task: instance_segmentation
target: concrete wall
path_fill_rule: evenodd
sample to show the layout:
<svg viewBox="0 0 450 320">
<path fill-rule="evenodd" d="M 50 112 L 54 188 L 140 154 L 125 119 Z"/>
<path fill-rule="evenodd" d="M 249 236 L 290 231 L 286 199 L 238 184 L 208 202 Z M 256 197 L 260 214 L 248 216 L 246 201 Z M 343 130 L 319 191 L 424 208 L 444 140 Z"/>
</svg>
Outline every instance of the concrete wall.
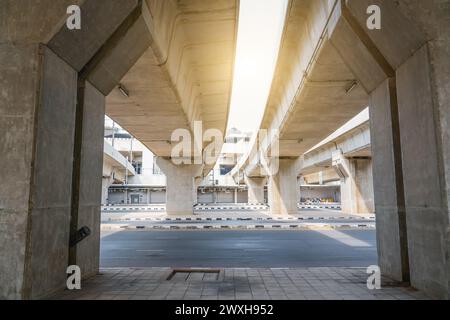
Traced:
<svg viewBox="0 0 450 320">
<path fill-rule="evenodd" d="M 219 203 L 233 203 L 235 202 L 234 197 L 234 190 L 231 190 L 227 192 L 224 191 L 216 192 L 216 202 Z"/>
<path fill-rule="evenodd" d="M 213 192 L 207 192 L 201 193 L 203 192 L 198 192 L 197 196 L 199 197 L 197 199 L 198 203 L 214 203 L 215 196 Z"/>
<path fill-rule="evenodd" d="M 340 186 L 301 186 L 300 189 L 301 201 L 303 202 L 309 199 L 314 199 L 318 198 L 321 199 L 326 198 L 324 199 L 332 198 L 335 202 L 339 202 L 341 201 L 340 190 Z"/>
<path fill-rule="evenodd" d="M 214 192 L 206 192 L 204 193 L 198 192 L 198 203 L 208 203 L 206 204 L 213 203 L 236 203 L 234 198 L 236 195 L 236 202 L 242 204 L 248 204 L 248 195 L 247 190 L 239 190 L 235 193 L 232 189 L 229 193 L 223 191 L 212 193 Z"/>
<path fill-rule="evenodd" d="M 228 192 L 224 191 L 220 191 L 212 192 L 208 191 L 204 193 L 200 192 L 197 193 L 197 203 L 235 203 L 235 190 L 231 190 Z M 109 191 L 107 204 L 122 204 L 125 199 L 125 192 L 121 191 L 119 192 L 114 189 Z M 166 194 L 165 189 L 161 191 L 149 191 L 150 200 L 150 204 L 165 204 L 166 200 Z M 147 199 L 147 191 L 140 191 L 137 189 L 129 189 L 127 193 L 128 203 L 131 203 L 131 194 L 139 195 L 141 200 L 141 204 L 148 204 Z M 237 203 L 248 203 L 247 190 L 242 191 L 238 191 L 236 195 L 237 195 Z"/>
<path fill-rule="evenodd" d="M 127 195 L 128 204 L 131 204 L 131 195 L 139 195 L 141 204 L 148 204 L 148 196 L 150 200 L 149 204 L 165 204 L 166 194 L 164 190 L 160 191 L 154 191 L 150 190 L 148 191 L 143 191 L 143 188 L 136 189 L 130 188 L 125 194 L 125 191 L 116 189 L 110 189 L 109 191 L 108 200 L 107 204 L 125 204 L 125 198 Z"/>
<path fill-rule="evenodd" d="M 237 194 L 237 202 L 240 203 L 248 203 L 248 192 L 245 190 L 239 190 Z"/>
</svg>

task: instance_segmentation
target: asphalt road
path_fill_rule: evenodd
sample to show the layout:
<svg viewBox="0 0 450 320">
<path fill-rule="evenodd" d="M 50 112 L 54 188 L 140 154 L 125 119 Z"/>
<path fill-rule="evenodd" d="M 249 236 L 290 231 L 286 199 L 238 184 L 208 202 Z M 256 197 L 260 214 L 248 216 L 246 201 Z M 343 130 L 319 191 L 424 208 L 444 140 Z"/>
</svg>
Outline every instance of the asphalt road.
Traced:
<svg viewBox="0 0 450 320">
<path fill-rule="evenodd" d="M 104 233 L 101 242 L 101 267 L 177 267 L 243 268 L 248 267 L 254 268 L 335 267 L 366 267 L 377 263 L 377 256 L 374 230 L 322 231 L 266 231 L 125 231 Z"/>
</svg>

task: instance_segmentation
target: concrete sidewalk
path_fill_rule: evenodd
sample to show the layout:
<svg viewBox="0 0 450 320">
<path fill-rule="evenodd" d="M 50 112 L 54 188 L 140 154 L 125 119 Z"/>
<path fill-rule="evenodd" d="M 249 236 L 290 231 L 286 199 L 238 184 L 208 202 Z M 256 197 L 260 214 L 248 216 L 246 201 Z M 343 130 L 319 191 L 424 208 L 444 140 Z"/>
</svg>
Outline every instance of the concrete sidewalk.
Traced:
<svg viewBox="0 0 450 320">
<path fill-rule="evenodd" d="M 366 270 L 362 268 L 328 268 L 262 269 L 185 269 L 175 273 L 173 269 L 167 268 L 109 268 L 101 270 L 101 274 L 82 282 L 82 289 L 78 291 L 63 291 L 55 295 L 52 299 L 63 300 L 79 299 L 98 300 L 405 300 L 428 299 L 426 295 L 412 288 L 399 286 L 384 280 L 385 285 L 379 290 L 369 290 L 366 285 L 367 277 Z"/>
</svg>

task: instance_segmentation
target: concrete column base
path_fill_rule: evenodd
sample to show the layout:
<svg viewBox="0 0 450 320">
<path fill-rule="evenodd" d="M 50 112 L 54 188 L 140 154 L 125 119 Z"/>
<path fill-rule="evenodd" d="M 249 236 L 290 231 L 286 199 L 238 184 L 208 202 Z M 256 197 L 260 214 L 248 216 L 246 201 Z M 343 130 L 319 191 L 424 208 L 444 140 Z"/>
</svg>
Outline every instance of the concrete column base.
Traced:
<svg viewBox="0 0 450 320">
<path fill-rule="evenodd" d="M 374 213 L 373 185 L 372 164 L 372 159 L 348 159 L 339 151 L 333 154 L 333 167 L 338 175 L 341 177 L 341 198 L 342 212 L 355 215 L 360 214 Z"/>
<path fill-rule="evenodd" d="M 194 195 L 194 191 L 196 188 L 196 184 L 195 179 L 201 175 L 202 165 L 176 165 L 169 159 L 157 157 L 156 162 L 159 167 L 165 174 L 167 183 L 166 188 L 166 211 L 167 215 L 193 215 Z"/>
<path fill-rule="evenodd" d="M 297 206 L 299 199 L 298 200 L 299 193 L 297 190 L 298 186 L 297 181 L 297 161 L 294 159 L 280 159 L 278 172 L 273 175 L 269 176 L 268 193 L 270 212 L 272 216 L 297 214 L 298 210 Z"/>
<path fill-rule="evenodd" d="M 111 177 L 103 177 L 102 180 L 102 189 L 101 204 L 104 205 L 108 204 L 109 188 L 112 184 L 112 182 L 113 182 Z"/>
<path fill-rule="evenodd" d="M 244 178 L 246 184 L 248 188 L 248 204 L 256 205 L 259 204 L 264 204 L 264 187 L 266 183 L 267 179 L 266 177 L 249 177 L 245 176 Z"/>
<path fill-rule="evenodd" d="M 198 203 L 198 188 L 200 185 L 202 181 L 202 177 L 194 177 L 194 181 L 193 192 L 193 203 L 194 205 Z"/>
</svg>

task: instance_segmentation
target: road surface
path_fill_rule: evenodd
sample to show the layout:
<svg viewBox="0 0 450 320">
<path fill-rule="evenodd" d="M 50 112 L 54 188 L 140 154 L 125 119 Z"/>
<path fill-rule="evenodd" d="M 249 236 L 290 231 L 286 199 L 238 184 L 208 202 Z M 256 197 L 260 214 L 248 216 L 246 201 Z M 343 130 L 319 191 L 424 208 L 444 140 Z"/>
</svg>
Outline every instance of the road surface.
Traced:
<svg viewBox="0 0 450 320">
<path fill-rule="evenodd" d="M 377 256 L 374 230 L 286 231 L 265 231 L 131 231 L 109 232 L 103 233 L 101 244 L 101 267 L 181 267 L 241 268 L 326 267 L 366 267 L 377 263 Z"/>
</svg>

